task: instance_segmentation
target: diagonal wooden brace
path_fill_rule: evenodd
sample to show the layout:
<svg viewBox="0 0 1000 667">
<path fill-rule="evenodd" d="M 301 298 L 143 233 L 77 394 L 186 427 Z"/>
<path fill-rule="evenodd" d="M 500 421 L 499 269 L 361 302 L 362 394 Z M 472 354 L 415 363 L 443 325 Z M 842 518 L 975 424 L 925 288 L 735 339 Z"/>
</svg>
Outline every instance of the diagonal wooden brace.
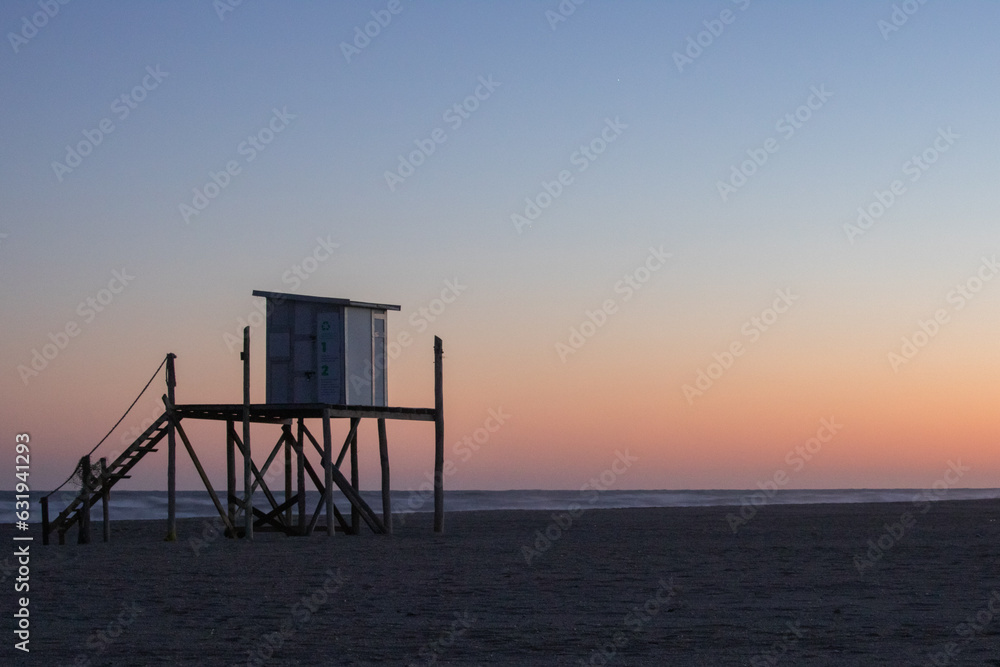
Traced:
<svg viewBox="0 0 1000 667">
<path fill-rule="evenodd" d="M 278 503 L 264 480 L 261 472 L 257 467 L 255 463 L 251 459 L 251 470 L 256 480 L 250 489 L 255 490 L 259 484 L 266 497 L 271 505 L 272 509 L 278 506 Z M 245 453 L 244 444 L 233 428 L 230 433 L 230 436 L 241 453 Z"/>
<path fill-rule="evenodd" d="M 162 397 L 165 405 L 168 417 L 173 424 L 176 432 L 180 437 L 212 499 L 226 527 L 235 535 L 235 531 L 229 520 L 226 510 L 221 503 L 208 478 L 186 434 L 181 425 L 181 420 L 175 417 L 173 406 L 168 399 L 166 395 Z"/>
<path fill-rule="evenodd" d="M 333 481 L 347 498 L 353 507 L 357 508 L 361 516 L 373 531 L 377 534 L 381 534 L 385 533 L 385 528 L 381 520 L 373 511 L 337 468 L 333 467 L 332 472 Z"/>
</svg>

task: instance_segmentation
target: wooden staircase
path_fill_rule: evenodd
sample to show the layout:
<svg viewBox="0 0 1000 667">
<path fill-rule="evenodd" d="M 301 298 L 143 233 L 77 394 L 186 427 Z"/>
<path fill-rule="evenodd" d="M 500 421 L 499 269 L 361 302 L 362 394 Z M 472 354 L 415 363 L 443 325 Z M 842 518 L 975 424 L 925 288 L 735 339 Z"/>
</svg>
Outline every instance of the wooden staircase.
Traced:
<svg viewBox="0 0 1000 667">
<path fill-rule="evenodd" d="M 85 507 L 91 507 L 99 501 L 105 492 L 109 491 L 118 481 L 129 478 L 128 472 L 148 453 L 158 451 L 154 448 L 168 433 L 170 425 L 168 414 L 164 413 L 152 424 L 113 462 L 109 465 L 103 476 L 98 477 L 92 486 L 88 497 L 86 486 L 49 526 L 48 532 L 59 531 L 60 543 L 66 531 L 81 520 L 81 514 Z"/>
</svg>

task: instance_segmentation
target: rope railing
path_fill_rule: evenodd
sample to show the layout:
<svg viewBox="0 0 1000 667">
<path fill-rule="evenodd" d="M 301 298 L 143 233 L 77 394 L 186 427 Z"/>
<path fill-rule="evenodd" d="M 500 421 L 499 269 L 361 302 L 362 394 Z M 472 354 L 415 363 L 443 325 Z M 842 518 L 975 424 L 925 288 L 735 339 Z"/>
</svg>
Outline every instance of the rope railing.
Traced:
<svg viewBox="0 0 1000 667">
<path fill-rule="evenodd" d="M 167 362 L 169 355 L 163 358 L 163 360 L 139 394 L 121 417 L 102 439 L 85 455 L 90 456 L 99 448 L 121 423 L 138 402 L 145 392 L 149 387 Z M 73 471 L 65 481 L 43 498 L 47 498 L 62 489 L 65 485 L 78 476 L 80 466 L 79 461 Z"/>
</svg>

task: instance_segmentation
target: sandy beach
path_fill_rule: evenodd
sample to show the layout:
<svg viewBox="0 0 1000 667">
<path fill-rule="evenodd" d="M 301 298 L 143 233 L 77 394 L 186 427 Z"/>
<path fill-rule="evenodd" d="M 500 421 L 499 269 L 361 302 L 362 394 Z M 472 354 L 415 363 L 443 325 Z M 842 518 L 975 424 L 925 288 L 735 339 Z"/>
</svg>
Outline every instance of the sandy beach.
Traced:
<svg viewBox="0 0 1000 667">
<path fill-rule="evenodd" d="M 1000 665 L 1000 501 L 960 501 L 923 505 L 910 503 L 766 506 L 733 534 L 731 507 L 592 510 L 573 516 L 561 511 L 471 512 L 447 514 L 445 536 L 432 535 L 429 514 L 410 514 L 392 537 L 373 535 L 297 538 L 266 534 L 251 543 L 214 537 L 206 519 L 182 520 L 179 542 L 163 543 L 164 522 L 116 522 L 111 545 L 100 543 L 100 524 L 95 522 L 96 544 L 41 546 L 38 528 L 30 550 L 30 655 L 15 650 L 10 630 L 0 654 L 3 664 L 72 665 L 372 665 L 376 664 L 661 665 Z M 9 609 L 14 609 L 12 556 L 2 562 Z M 0 533 L 9 546 L 14 530 L 5 525 Z"/>
</svg>

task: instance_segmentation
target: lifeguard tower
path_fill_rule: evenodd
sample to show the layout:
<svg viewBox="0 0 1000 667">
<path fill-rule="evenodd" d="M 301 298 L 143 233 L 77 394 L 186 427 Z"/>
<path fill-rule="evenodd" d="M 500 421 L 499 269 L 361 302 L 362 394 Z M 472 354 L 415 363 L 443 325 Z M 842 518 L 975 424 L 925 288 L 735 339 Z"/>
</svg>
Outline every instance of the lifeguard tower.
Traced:
<svg viewBox="0 0 1000 667">
<path fill-rule="evenodd" d="M 443 437 L 442 341 L 434 337 L 435 408 L 392 407 L 388 405 L 386 315 L 401 308 L 396 305 L 254 290 L 253 295 L 266 298 L 266 403 L 250 404 L 250 326 L 243 330 L 244 401 L 240 404 L 176 404 L 175 397 L 176 378 L 173 354 L 168 354 L 159 368 L 166 366 L 165 412 L 110 465 L 103 458 L 95 475 L 88 455 L 82 458 L 75 473 L 82 481 L 80 494 L 50 523 L 47 496 L 42 499 L 43 543 L 55 531 L 63 544 L 66 531 L 75 524 L 79 526 L 79 542 L 90 541 L 90 507 L 103 500 L 106 541 L 109 537 L 107 506 L 111 488 L 163 439 L 168 442 L 168 539 L 177 539 L 175 486 L 176 438 L 180 438 L 219 513 L 227 535 L 252 538 L 255 529 L 280 531 L 288 535 L 308 535 L 316 532 L 357 534 L 362 520 L 376 533 L 392 533 L 390 473 L 385 421 L 389 419 L 428 421 L 435 423 L 434 531 L 443 532 Z M 186 419 L 226 421 L 227 502 L 222 504 L 181 423 Z M 363 418 L 377 420 L 381 473 L 382 513 L 377 515 L 359 494 L 358 426 Z M 254 462 L 251 452 L 251 424 L 278 425 L 281 433 L 261 467 Z M 280 501 L 264 477 L 283 451 L 284 498 Z M 331 433 L 331 419 L 349 419 L 348 435 L 336 455 Z M 333 490 L 336 486 L 350 505 L 349 519 L 335 506 Z M 307 508 L 307 476 L 321 498 L 314 509 Z M 243 461 L 243 493 L 238 493 L 236 480 L 237 450 Z M 254 505 L 254 493 L 259 488 L 267 502 L 267 510 Z M 321 436 L 316 438 L 306 420 L 320 420 Z M 350 454 L 350 481 L 341 471 L 341 465 Z M 319 466 L 310 463 L 309 450 L 319 454 Z M 325 525 L 319 525 L 320 516 L 325 514 Z"/>
</svg>

